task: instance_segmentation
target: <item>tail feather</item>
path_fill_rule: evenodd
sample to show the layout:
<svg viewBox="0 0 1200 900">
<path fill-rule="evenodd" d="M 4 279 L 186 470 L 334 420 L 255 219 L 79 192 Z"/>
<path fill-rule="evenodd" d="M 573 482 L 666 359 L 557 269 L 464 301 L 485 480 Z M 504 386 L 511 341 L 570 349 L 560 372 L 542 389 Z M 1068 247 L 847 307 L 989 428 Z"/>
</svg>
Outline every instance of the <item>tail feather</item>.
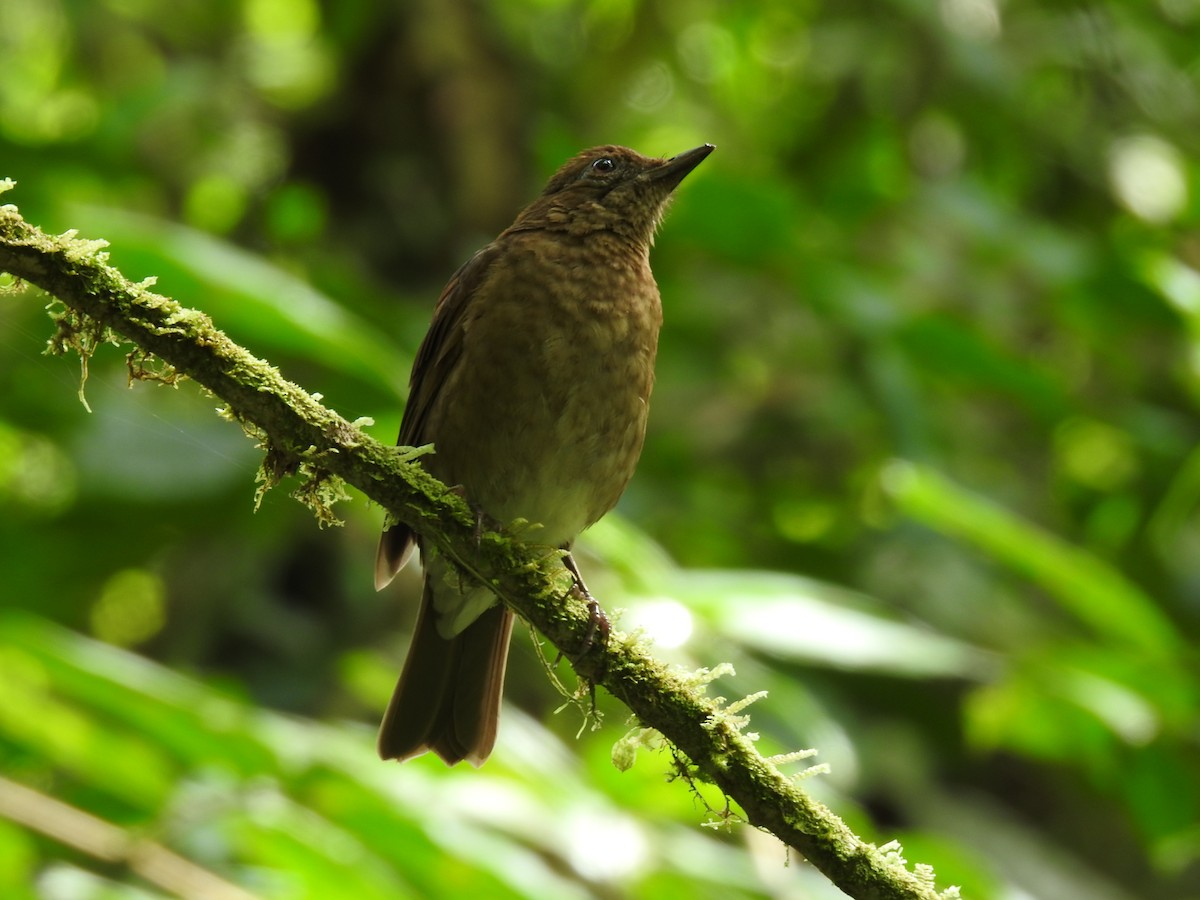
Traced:
<svg viewBox="0 0 1200 900">
<path fill-rule="evenodd" d="M 389 584 L 410 559 L 416 547 L 415 537 L 409 527 L 398 524 L 382 532 L 377 551 L 374 576 L 375 587 L 378 592 Z"/>
<path fill-rule="evenodd" d="M 379 733 L 378 749 L 381 758 L 402 761 L 431 750 L 451 766 L 464 759 L 478 767 L 487 759 L 495 743 L 513 616 L 502 604 L 490 607 L 462 632 L 448 640 L 438 634 L 428 581 L 424 589 L 411 647 Z"/>
</svg>

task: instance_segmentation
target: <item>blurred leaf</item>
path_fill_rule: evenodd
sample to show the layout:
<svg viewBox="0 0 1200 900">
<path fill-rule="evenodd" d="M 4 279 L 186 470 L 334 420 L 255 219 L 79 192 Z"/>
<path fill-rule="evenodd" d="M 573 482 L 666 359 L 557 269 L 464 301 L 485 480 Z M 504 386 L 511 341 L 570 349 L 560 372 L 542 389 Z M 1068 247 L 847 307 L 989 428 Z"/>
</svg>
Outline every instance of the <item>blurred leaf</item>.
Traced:
<svg viewBox="0 0 1200 900">
<path fill-rule="evenodd" d="M 35 895 L 31 887 L 37 859 L 37 854 L 32 837 L 28 832 L 6 821 L 0 820 L 0 891 L 13 900 L 31 900 Z"/>
<path fill-rule="evenodd" d="M 1195 832 L 1196 823 L 1200 820 L 1200 794 L 1190 776 L 1195 761 L 1182 758 L 1163 745 L 1150 746 L 1129 760 L 1121 773 L 1120 782 L 1134 815 L 1136 824 L 1152 844 L 1157 847 Z"/>
<path fill-rule="evenodd" d="M 398 399 L 406 395 L 403 385 L 409 363 L 370 325 L 314 288 L 308 282 L 261 257 L 195 229 L 143 215 L 110 208 L 74 205 L 67 212 L 82 233 L 104 234 L 129 272 L 149 272 L 157 278 L 156 288 L 186 303 L 196 304 L 237 341 L 262 354 L 280 354 L 312 360 L 330 369 L 379 387 L 388 387 Z"/>
<path fill-rule="evenodd" d="M 773 573 L 745 571 L 683 571 L 672 580 L 676 596 L 685 604 L 704 613 L 715 632 L 781 658 L 840 669 L 880 671 L 911 678 L 947 677 L 982 678 L 994 670 L 998 660 L 983 650 L 885 615 L 879 604 L 860 594 L 810 579 Z"/>
<path fill-rule="evenodd" d="M 883 472 L 883 487 L 905 513 L 934 529 L 968 541 L 1024 575 L 1049 592 L 1063 608 L 1106 638 L 1136 649 L 1163 663 L 1177 657 L 1181 650 L 1175 630 L 1148 596 L 1101 560 L 1062 541 L 978 495 L 969 493 L 930 469 L 906 462 L 894 461 Z"/>
<path fill-rule="evenodd" d="M 940 383 L 959 382 L 972 389 L 981 388 L 1005 393 L 1044 419 L 1052 420 L 1070 409 L 1061 386 L 1051 374 L 1029 364 L 1028 360 L 1014 357 L 963 323 L 943 315 L 927 315 L 908 320 L 899 329 L 897 335 L 901 345 L 917 364 Z M 931 369 L 923 363 L 929 360 L 937 360 L 936 369 Z"/>
<path fill-rule="evenodd" d="M 174 778 L 174 768 L 158 746 L 141 735 L 110 727 L 60 700 L 48 680 L 48 673 L 35 657 L 7 639 L 0 639 L 0 667 L 7 690 L 6 702 L 0 705 L 0 734 L 25 750 L 43 757 L 99 790 L 132 805 L 153 808 L 165 802 Z"/>
<path fill-rule="evenodd" d="M 538 723 L 511 709 L 490 771 L 449 770 L 432 758 L 400 767 L 377 760 L 369 732 L 360 726 L 331 726 L 260 710 L 130 654 L 65 632 L 31 616 L 0 613 L 0 660 L 7 684 L 17 690 L 12 707 L 0 707 L 0 751 L 14 743 L 38 750 L 49 765 L 66 767 L 90 792 L 115 792 L 135 809 L 138 821 L 155 822 L 201 863 L 220 868 L 241 865 L 239 880 L 271 896 L 313 895 L 336 896 L 585 896 L 561 869 L 605 856 L 607 874 L 628 865 L 625 877 L 637 880 L 653 858 L 653 869 L 685 871 L 687 884 L 712 883 L 755 896 L 753 871 L 711 848 L 712 838 L 698 831 L 692 797 L 663 782 L 661 766 L 648 759 L 629 773 L 613 777 L 608 798 L 582 781 L 578 764 Z M 583 809 L 616 822 L 621 803 L 640 811 L 638 783 L 655 787 L 689 823 L 681 828 L 664 817 L 654 842 L 643 836 L 630 848 L 627 837 L 570 825 Z M 125 784 L 134 770 L 144 779 L 157 775 L 168 757 L 181 778 L 158 785 L 169 798 Z M 26 740 L 35 721 L 39 731 L 55 728 L 72 752 Z M 155 764 L 126 736 L 134 732 L 161 750 Z M 102 726 L 107 740 L 72 742 Z M 25 703 L 24 685 L 38 684 L 37 700 Z"/>
</svg>

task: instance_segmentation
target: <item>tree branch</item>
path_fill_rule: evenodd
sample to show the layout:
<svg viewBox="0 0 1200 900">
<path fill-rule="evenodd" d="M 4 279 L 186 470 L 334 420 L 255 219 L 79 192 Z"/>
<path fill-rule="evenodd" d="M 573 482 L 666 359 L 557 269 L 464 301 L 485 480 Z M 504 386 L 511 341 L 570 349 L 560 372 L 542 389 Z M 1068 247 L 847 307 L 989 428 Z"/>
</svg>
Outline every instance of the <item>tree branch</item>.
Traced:
<svg viewBox="0 0 1200 900">
<path fill-rule="evenodd" d="M 149 882 L 185 900 L 256 900 L 254 895 L 171 851 L 160 843 L 138 835 L 136 831 L 113 824 L 0 775 L 0 815 L 25 827 L 107 863 L 123 865 Z"/>
<path fill-rule="evenodd" d="M 232 341 L 207 316 L 131 282 L 107 264 L 104 243 L 78 240 L 73 233 L 49 237 L 23 220 L 14 206 L 0 207 L 0 269 L 38 286 L 65 304 L 55 315 L 58 330 L 50 345 L 55 351 L 78 350 L 85 359 L 99 343 L 118 337 L 137 345 L 130 357 L 131 375 L 144 378 L 147 354 L 168 365 L 166 378 L 183 373 L 228 404 L 228 413 L 258 438 L 267 451 L 262 470 L 269 485 L 294 472 L 308 479 L 301 497 L 329 520 L 327 500 L 339 492 L 341 481 L 352 485 L 430 541 L 535 626 L 571 660 L 583 643 L 589 620 L 588 608 L 572 594 L 556 551 L 519 543 L 498 532 L 476 536 L 474 519 L 464 501 L 413 463 L 414 450 L 382 445 Z M 806 858 L 844 892 L 861 900 L 938 897 L 928 866 L 909 873 L 896 850 L 880 849 L 856 837 L 836 815 L 809 797 L 756 750 L 737 717 L 705 696 L 692 677 L 668 670 L 631 637 L 614 631 L 604 646 L 595 646 L 573 664 L 580 677 L 602 685 L 685 755 L 691 766 L 685 774 L 714 783 L 741 807 L 750 823 L 769 831 Z"/>
</svg>

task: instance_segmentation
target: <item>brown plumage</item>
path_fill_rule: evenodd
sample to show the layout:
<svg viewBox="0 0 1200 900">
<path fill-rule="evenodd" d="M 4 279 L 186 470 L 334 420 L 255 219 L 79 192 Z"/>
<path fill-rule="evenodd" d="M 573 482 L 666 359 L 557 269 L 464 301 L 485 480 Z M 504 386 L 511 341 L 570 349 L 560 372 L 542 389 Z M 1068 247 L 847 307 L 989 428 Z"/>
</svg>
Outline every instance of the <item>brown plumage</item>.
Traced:
<svg viewBox="0 0 1200 900">
<path fill-rule="evenodd" d="M 461 486 L 471 506 L 502 524 L 521 518 L 540 526 L 522 534 L 527 540 L 569 550 L 575 536 L 614 506 L 632 475 L 643 443 L 661 315 L 659 293 L 649 267 L 649 248 L 673 188 L 714 149 L 708 144 L 667 160 L 646 158 L 624 147 L 606 146 L 585 151 L 564 165 L 510 227 L 459 269 L 442 292 L 428 333 L 417 354 L 398 442 L 402 445 L 434 444 L 434 453 L 422 460 L 429 472 L 448 484 Z M 493 747 L 513 616 L 487 589 L 471 583 L 429 547 L 421 546 L 426 580 L 411 648 L 379 734 L 380 756 L 402 760 L 432 750 L 450 765 L 465 759 L 478 767 Z M 403 524 L 383 532 L 376 564 L 376 588 L 388 584 L 420 543 Z"/>
</svg>

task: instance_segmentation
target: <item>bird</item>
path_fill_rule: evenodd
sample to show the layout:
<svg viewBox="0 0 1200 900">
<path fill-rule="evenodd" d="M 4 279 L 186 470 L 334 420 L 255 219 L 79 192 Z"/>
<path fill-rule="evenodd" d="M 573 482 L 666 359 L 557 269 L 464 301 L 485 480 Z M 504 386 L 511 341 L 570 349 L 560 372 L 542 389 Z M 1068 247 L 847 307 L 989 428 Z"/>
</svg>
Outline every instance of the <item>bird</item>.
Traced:
<svg viewBox="0 0 1200 900">
<path fill-rule="evenodd" d="M 607 145 L 585 150 L 566 162 L 508 228 L 460 267 L 442 290 L 428 331 L 416 355 L 398 439 L 399 446 L 434 446 L 421 461 L 428 472 L 463 494 L 482 521 L 530 523 L 520 537 L 564 551 L 563 562 L 596 611 L 570 551 L 576 536 L 615 506 L 632 476 L 644 442 L 662 312 L 659 291 L 649 266 L 649 251 L 674 189 L 715 147 L 705 144 L 667 159 L 646 157 L 626 147 Z M 385 528 L 376 554 L 375 585 L 381 591 L 420 548 L 423 567 L 422 595 L 411 646 L 378 735 L 379 757 L 403 761 L 431 750 L 449 766 L 465 760 L 479 768 L 495 744 L 513 615 L 487 588 L 473 582 L 401 522 Z"/>
</svg>

